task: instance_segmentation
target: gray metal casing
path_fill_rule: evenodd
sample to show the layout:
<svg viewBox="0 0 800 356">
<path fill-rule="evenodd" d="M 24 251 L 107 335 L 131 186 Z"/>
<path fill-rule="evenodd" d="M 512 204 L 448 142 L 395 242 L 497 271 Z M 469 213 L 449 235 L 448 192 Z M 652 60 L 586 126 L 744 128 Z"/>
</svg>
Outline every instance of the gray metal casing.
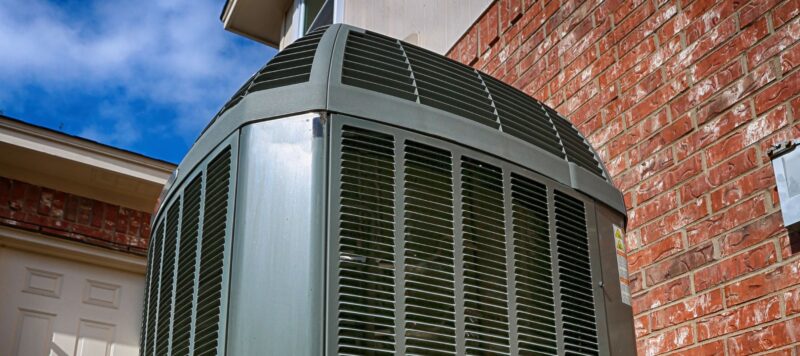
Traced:
<svg viewBox="0 0 800 356">
<path fill-rule="evenodd" d="M 229 234 L 226 249 L 219 354 L 331 355 L 336 353 L 337 263 L 337 201 L 340 143 L 337 138 L 343 124 L 368 128 L 428 143 L 502 167 L 505 175 L 514 172 L 547 186 L 550 196 L 555 189 L 581 201 L 585 206 L 599 352 L 604 355 L 635 355 L 635 340 L 631 307 L 621 301 L 619 279 L 612 225 L 625 227 L 625 214 L 621 194 L 608 181 L 519 139 L 452 114 L 405 100 L 340 83 L 341 65 L 336 63 L 343 54 L 347 31 L 363 31 L 344 25 L 334 25 L 326 30 L 318 45 L 308 81 L 247 94 L 236 104 L 220 114 L 199 138 L 179 167 L 175 180 L 155 221 L 163 220 L 167 210 L 198 171 L 227 142 L 234 142 L 234 161 Z M 555 223 L 551 221 L 551 244 L 556 251 Z M 563 338 L 562 325 L 557 325 L 559 337 Z M 563 345 L 559 344 L 559 353 L 564 354 Z M 461 343 L 457 351 L 465 352 Z M 508 307 L 514 311 L 513 300 Z"/>
</svg>

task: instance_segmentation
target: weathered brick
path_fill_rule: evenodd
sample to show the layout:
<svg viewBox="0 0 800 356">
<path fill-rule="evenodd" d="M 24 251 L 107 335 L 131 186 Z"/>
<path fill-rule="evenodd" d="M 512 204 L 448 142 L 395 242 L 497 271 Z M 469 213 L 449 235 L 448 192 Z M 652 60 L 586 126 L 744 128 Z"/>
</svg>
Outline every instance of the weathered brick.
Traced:
<svg viewBox="0 0 800 356">
<path fill-rule="evenodd" d="M 629 212 L 629 218 L 628 229 L 636 229 L 644 223 L 652 220 L 678 207 L 677 191 L 670 191 L 661 196 L 646 203 Z"/>
<path fill-rule="evenodd" d="M 760 218 L 734 231 L 730 232 L 723 237 L 720 242 L 720 253 L 724 256 L 730 255 L 762 241 L 769 237 L 773 236 L 783 230 L 783 221 L 779 212 L 776 212 Z"/>
<path fill-rule="evenodd" d="M 701 341 L 716 337 L 748 328 L 758 324 L 773 321 L 781 317 L 780 304 L 779 297 L 772 297 L 733 309 L 729 309 L 720 314 L 698 320 L 697 323 L 697 333 L 698 341 Z"/>
<path fill-rule="evenodd" d="M 800 318 L 794 318 L 751 331 L 728 339 L 728 349 L 729 355 L 748 355 L 777 348 L 781 346 L 800 341 L 800 333 L 796 333 L 800 328 Z"/>
<path fill-rule="evenodd" d="M 773 244 L 769 243 L 721 261 L 713 265 L 701 269 L 694 273 L 695 286 L 696 290 L 700 291 L 719 286 L 725 282 L 736 278 L 740 276 L 766 267 L 773 264 L 777 261 L 777 252 Z"/>
<path fill-rule="evenodd" d="M 499 11 L 500 5 L 495 1 L 486 11 L 479 21 L 478 26 L 479 56 L 490 49 L 493 44 L 499 39 Z"/>
<path fill-rule="evenodd" d="M 649 322 L 649 315 L 646 314 L 639 317 L 634 318 L 634 328 L 636 336 L 640 337 L 650 333 Z"/>
<path fill-rule="evenodd" d="M 794 18 L 800 15 L 800 0 L 791 0 L 783 3 L 775 8 L 772 14 L 773 23 L 776 28 L 780 27 Z"/>
<path fill-rule="evenodd" d="M 637 344 L 637 353 L 641 355 L 651 356 L 660 355 L 670 351 L 686 347 L 694 342 L 694 336 L 691 326 L 683 326 L 668 331 L 657 336 L 646 339 Z"/>
<path fill-rule="evenodd" d="M 635 315 L 639 315 L 641 313 L 658 307 L 673 301 L 681 299 L 691 294 L 691 288 L 689 276 L 685 276 L 653 288 L 648 289 L 644 293 L 634 296 L 632 300 L 632 308 Z"/>
<path fill-rule="evenodd" d="M 754 193 L 774 186 L 775 182 L 774 173 L 772 167 L 765 166 L 737 180 L 727 184 L 712 192 L 710 196 L 712 211 L 716 212 L 726 207 L 731 206 Z"/>
<path fill-rule="evenodd" d="M 770 86 L 762 92 L 758 94 L 754 97 L 755 107 L 758 114 L 762 113 L 775 106 L 798 94 L 798 88 L 800 88 L 800 71 L 796 71 Z M 800 25 L 797 30 L 800 31 Z"/>
<path fill-rule="evenodd" d="M 645 248 L 633 253 L 629 254 L 628 259 L 628 264 L 630 272 L 635 272 L 639 270 L 644 266 L 648 266 L 655 262 L 665 259 L 683 250 L 682 234 L 676 233 L 650 245 Z"/>
<path fill-rule="evenodd" d="M 787 287 L 793 285 L 800 283 L 800 273 L 797 272 L 800 270 L 800 260 L 796 260 L 786 264 L 781 265 L 773 270 L 762 274 L 758 274 L 737 282 L 731 284 L 725 287 L 725 292 L 728 305 L 734 305 L 743 303 L 757 298 Z"/>
<path fill-rule="evenodd" d="M 724 355 L 724 343 L 722 340 L 719 340 L 706 343 L 685 350 L 670 354 L 670 355 L 675 356 L 720 356 Z"/>
<path fill-rule="evenodd" d="M 715 261 L 714 248 L 712 244 L 705 244 L 691 249 L 674 257 L 652 265 L 645 270 L 646 281 L 647 285 L 655 285 L 667 280 L 671 279 L 691 271 L 705 265 Z"/>
<path fill-rule="evenodd" d="M 787 48 L 794 43 L 800 38 L 800 18 L 792 21 L 785 26 L 776 31 L 775 33 L 747 52 L 748 65 L 753 68 Z"/>
<path fill-rule="evenodd" d="M 752 114 L 748 105 L 744 104 L 740 104 L 735 107 L 718 118 L 700 127 L 676 145 L 676 153 L 678 160 L 682 160 L 709 145 L 718 141 L 718 139 L 724 136 L 738 127 L 752 119 Z"/>
<path fill-rule="evenodd" d="M 652 197 L 674 187 L 680 183 L 699 174 L 702 169 L 702 157 L 699 155 L 695 155 L 662 174 L 640 184 L 636 190 L 637 196 L 637 202 L 641 203 L 646 201 Z"/>
<path fill-rule="evenodd" d="M 710 97 L 721 89 L 725 87 L 743 74 L 742 66 L 739 62 L 735 62 L 707 78 L 697 83 L 683 95 L 675 100 L 671 106 L 674 115 L 679 115 L 684 113 L 696 106 Z"/>
<path fill-rule="evenodd" d="M 683 323 L 723 309 L 722 289 L 717 289 L 706 293 L 680 301 L 675 304 L 653 312 L 651 314 L 651 330 L 656 331 L 671 326 Z"/>
</svg>

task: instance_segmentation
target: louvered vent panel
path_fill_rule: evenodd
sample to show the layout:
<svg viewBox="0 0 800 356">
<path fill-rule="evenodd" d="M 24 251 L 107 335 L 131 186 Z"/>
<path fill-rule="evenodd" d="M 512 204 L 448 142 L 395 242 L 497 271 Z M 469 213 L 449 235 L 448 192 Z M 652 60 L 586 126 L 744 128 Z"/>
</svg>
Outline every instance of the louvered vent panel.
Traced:
<svg viewBox="0 0 800 356">
<path fill-rule="evenodd" d="M 462 209 L 464 292 L 465 335 L 467 352 L 471 354 L 495 354 L 500 355 L 509 353 L 508 313 L 504 204 L 503 178 L 501 169 L 479 161 L 468 158 L 462 158 Z"/>
<path fill-rule="evenodd" d="M 149 282 L 146 301 L 147 319 L 145 332 L 146 336 L 145 343 L 140 353 L 144 355 L 152 356 L 154 350 L 157 331 L 156 331 L 159 288 L 159 282 L 162 259 L 162 241 L 164 234 L 163 219 L 155 228 L 151 237 L 150 253 L 152 261 L 148 268 Z"/>
<path fill-rule="evenodd" d="M 406 141 L 405 152 L 404 213 L 405 233 L 405 314 L 406 354 L 429 355 L 434 354 L 455 355 L 455 325 L 453 227 L 452 158 L 450 152 L 411 141 Z"/>
<path fill-rule="evenodd" d="M 181 230 L 179 244 L 178 267 L 176 283 L 176 290 L 173 333 L 173 355 L 180 356 L 189 354 L 189 349 L 192 315 L 197 247 L 199 227 L 200 199 L 202 180 L 202 176 L 198 176 L 188 184 L 184 192 Z"/>
<path fill-rule="evenodd" d="M 566 119 L 562 117 L 554 110 L 546 106 L 542 105 L 555 125 L 565 149 L 568 160 L 582 167 L 599 176 L 604 177 L 603 171 L 598 160 L 589 145 L 574 126 Z"/>
<path fill-rule="evenodd" d="M 324 32 L 315 32 L 299 39 L 280 52 L 263 68 L 257 73 L 248 92 L 253 92 L 288 85 L 300 83 L 308 81 L 310 76 L 312 64 L 317 47 Z"/>
<path fill-rule="evenodd" d="M 338 353 L 355 355 L 372 354 L 395 354 L 394 263 L 395 259 L 394 242 L 394 191 L 394 142 L 392 136 L 352 127 L 345 127 L 342 134 L 340 206 L 339 247 Z"/>
<path fill-rule="evenodd" d="M 201 242 L 197 313 L 195 334 L 194 355 L 216 355 L 219 336 L 221 300 L 222 296 L 222 282 L 228 209 L 231 178 L 230 174 L 231 166 L 231 150 L 229 146 L 209 163 L 206 174 L 205 194 Z"/>
<path fill-rule="evenodd" d="M 430 106 L 464 117 L 497 129 L 499 125 L 496 114 L 488 94 L 477 72 L 471 68 L 450 60 L 434 53 L 415 46 L 404 44 L 403 46 L 413 71 L 421 103 Z"/>
<path fill-rule="evenodd" d="M 375 91 L 409 100 L 416 101 L 416 95 L 412 77 L 402 49 L 398 41 L 387 37 L 369 32 L 361 33 L 352 31 L 348 35 L 344 56 L 342 74 L 342 83 Z"/>
<path fill-rule="evenodd" d="M 155 351 L 156 355 L 165 355 L 169 353 L 169 341 L 171 334 L 170 326 L 172 317 L 173 278 L 175 268 L 177 236 L 180 216 L 180 201 L 176 200 L 172 205 L 167 212 L 166 223 L 166 231 L 164 237 L 164 241 L 161 271 L 157 327 L 158 335 Z"/>
<path fill-rule="evenodd" d="M 565 157 L 561 144 L 554 127 L 540 104 L 525 94 L 487 75 L 481 75 L 488 88 L 498 112 L 503 132 L 507 133 L 541 148 L 561 158 Z"/>
<path fill-rule="evenodd" d="M 512 173 L 512 212 L 514 265 L 518 335 L 518 346 L 520 354 L 557 354 L 557 344 L 553 288 L 547 191 L 545 186 L 524 177 Z"/>
<path fill-rule="evenodd" d="M 598 344 L 591 271 L 585 208 L 581 201 L 560 192 L 555 191 L 555 215 L 558 265 L 561 299 L 559 305 L 562 312 L 562 321 L 566 354 L 598 355 Z"/>
</svg>

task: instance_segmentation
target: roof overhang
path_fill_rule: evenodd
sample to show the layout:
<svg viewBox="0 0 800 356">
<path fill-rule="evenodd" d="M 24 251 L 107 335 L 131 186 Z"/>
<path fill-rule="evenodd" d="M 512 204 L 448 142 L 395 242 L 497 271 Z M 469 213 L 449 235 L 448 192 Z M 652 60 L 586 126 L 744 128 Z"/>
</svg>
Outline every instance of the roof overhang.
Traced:
<svg viewBox="0 0 800 356">
<path fill-rule="evenodd" d="M 281 39 L 281 29 L 284 12 L 292 4 L 292 0 L 227 0 L 220 17 L 224 27 L 227 30 L 276 48 L 278 47 Z"/>
<path fill-rule="evenodd" d="M 176 168 L 173 164 L 94 142 L 9 118 L 0 115 L 0 176 L 14 179 L 45 187 L 147 212 L 152 211 L 158 196 L 171 173 Z"/>
</svg>

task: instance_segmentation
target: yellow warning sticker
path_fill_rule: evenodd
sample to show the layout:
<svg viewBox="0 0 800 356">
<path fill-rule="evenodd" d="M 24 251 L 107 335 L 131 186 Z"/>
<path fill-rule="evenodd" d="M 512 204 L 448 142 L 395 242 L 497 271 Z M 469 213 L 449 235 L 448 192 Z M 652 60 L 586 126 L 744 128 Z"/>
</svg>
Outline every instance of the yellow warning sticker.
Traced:
<svg viewBox="0 0 800 356">
<path fill-rule="evenodd" d="M 618 273 L 620 282 L 621 300 L 624 304 L 631 305 L 631 297 L 630 293 L 627 260 L 627 252 L 625 244 L 625 234 L 621 227 L 612 224 L 615 248 L 617 257 Z"/>
</svg>

